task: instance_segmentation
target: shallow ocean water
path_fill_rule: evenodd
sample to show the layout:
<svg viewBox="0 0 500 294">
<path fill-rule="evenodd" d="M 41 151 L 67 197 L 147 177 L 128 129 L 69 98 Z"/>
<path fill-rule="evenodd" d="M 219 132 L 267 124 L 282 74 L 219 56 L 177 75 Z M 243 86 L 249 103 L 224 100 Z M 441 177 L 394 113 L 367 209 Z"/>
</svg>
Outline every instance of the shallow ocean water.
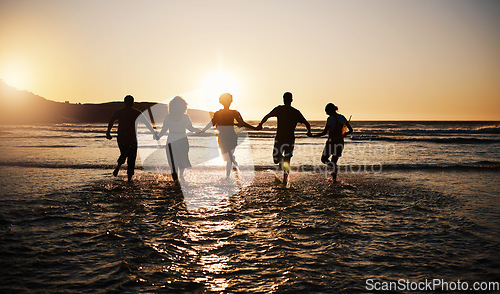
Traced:
<svg viewBox="0 0 500 294">
<path fill-rule="evenodd" d="M 124 174 L 114 179 L 110 174 L 117 153 L 115 143 L 102 138 L 102 126 L 91 125 L 49 126 L 6 128 L 2 134 L 0 162 L 1 205 L 0 212 L 0 292 L 5 293 L 34 292 L 62 293 L 184 292 L 313 292 L 320 293 L 343 292 L 356 293 L 366 291 L 366 278 L 384 281 L 438 279 L 449 281 L 498 281 L 500 264 L 500 212 L 498 203 L 499 187 L 497 129 L 484 122 L 475 133 L 467 132 L 468 123 L 453 128 L 429 123 L 422 132 L 432 138 L 393 141 L 402 134 L 417 133 L 418 129 L 404 125 L 390 131 L 393 139 L 380 141 L 385 151 L 362 154 L 368 165 L 382 162 L 383 170 L 377 172 L 349 169 L 349 164 L 361 166 L 360 149 L 355 147 L 374 143 L 379 125 L 364 126 L 364 135 L 372 134 L 372 139 L 347 141 L 340 177 L 343 184 L 332 186 L 320 169 L 315 169 L 317 149 L 321 149 L 323 140 L 300 138 L 293 161 L 292 185 L 286 190 L 276 181 L 273 168 L 269 163 L 271 141 L 266 136 L 252 137 L 256 178 L 248 185 L 223 196 L 217 185 L 202 187 L 204 192 L 221 198 L 200 209 L 188 209 L 181 189 L 171 183 L 170 175 L 138 170 L 135 183 L 127 185 Z M 465 141 L 473 138 L 490 141 L 461 144 L 455 142 L 462 132 Z M 444 142 L 434 142 L 447 132 L 455 139 Z"/>
<path fill-rule="evenodd" d="M 196 211 L 186 210 L 180 189 L 157 175 L 141 174 L 135 184 L 127 184 L 120 180 L 104 180 L 64 195 L 50 194 L 28 198 L 12 203 L 4 200 L 10 209 L 2 212 L 2 291 L 13 292 L 41 289 L 51 292 L 168 292 L 172 291 L 277 292 L 301 291 L 316 292 L 359 292 L 364 290 L 366 279 L 392 280 L 403 279 L 419 280 L 437 278 L 452 281 L 495 281 L 499 274 L 499 235 L 471 217 L 460 197 L 448 195 L 423 188 L 409 186 L 402 179 L 382 180 L 375 176 L 343 175 L 344 184 L 332 187 L 322 176 L 305 173 L 295 175 L 290 189 L 283 189 L 274 180 L 270 171 L 261 171 L 254 185 L 219 203 Z"/>
</svg>

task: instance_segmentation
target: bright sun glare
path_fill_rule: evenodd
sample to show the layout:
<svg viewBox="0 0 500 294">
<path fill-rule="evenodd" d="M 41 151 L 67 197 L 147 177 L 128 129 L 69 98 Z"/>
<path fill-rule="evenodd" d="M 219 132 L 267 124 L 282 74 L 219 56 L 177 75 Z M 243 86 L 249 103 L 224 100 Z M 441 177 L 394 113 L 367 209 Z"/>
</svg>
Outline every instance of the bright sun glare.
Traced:
<svg viewBox="0 0 500 294">
<path fill-rule="evenodd" d="M 25 80 L 23 76 L 20 72 L 16 71 L 11 71 L 5 74 L 4 74 L 2 78 L 5 83 L 11 86 L 21 90 L 25 90 Z"/>
<path fill-rule="evenodd" d="M 221 94 L 225 93 L 229 93 L 234 96 L 238 96 L 240 88 L 239 82 L 234 76 L 226 72 L 219 71 L 211 74 L 204 79 L 201 86 L 201 90 L 203 98 L 207 101 L 212 101 L 218 98 Z"/>
</svg>

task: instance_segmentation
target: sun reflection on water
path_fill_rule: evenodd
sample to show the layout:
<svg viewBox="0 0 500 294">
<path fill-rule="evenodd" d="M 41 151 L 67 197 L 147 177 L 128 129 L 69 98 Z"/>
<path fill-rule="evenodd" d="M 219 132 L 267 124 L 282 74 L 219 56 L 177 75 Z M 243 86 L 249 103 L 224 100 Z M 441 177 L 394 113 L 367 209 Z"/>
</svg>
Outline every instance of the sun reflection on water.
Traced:
<svg viewBox="0 0 500 294">
<path fill-rule="evenodd" d="M 229 286 L 228 279 L 219 276 L 228 271 L 228 257 L 217 254 L 216 251 L 221 249 L 228 244 L 222 237 L 215 242 L 207 246 L 206 242 L 212 240 L 214 236 L 225 234 L 235 229 L 235 222 L 228 220 L 221 221 L 206 221 L 194 227 L 194 230 L 188 233 L 191 238 L 197 241 L 200 245 L 194 247 L 201 252 L 198 263 L 202 271 L 205 274 L 203 278 L 199 278 L 194 281 L 205 283 L 209 286 L 212 291 L 223 291 Z M 208 218 L 212 216 L 213 210 L 212 213 L 208 212 L 203 216 Z M 220 208 L 215 210 L 220 213 L 220 209 L 224 207 L 218 207 Z"/>
</svg>

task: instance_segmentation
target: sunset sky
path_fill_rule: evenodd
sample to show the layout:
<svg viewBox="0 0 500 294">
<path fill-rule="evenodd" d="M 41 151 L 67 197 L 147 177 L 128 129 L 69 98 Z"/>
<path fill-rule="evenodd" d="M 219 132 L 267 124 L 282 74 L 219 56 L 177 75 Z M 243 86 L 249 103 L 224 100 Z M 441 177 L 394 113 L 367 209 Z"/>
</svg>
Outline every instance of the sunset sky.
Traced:
<svg viewBox="0 0 500 294">
<path fill-rule="evenodd" d="M 329 101 L 338 104 L 339 112 L 356 120 L 500 120 L 500 1 L 486 0 L 465 1 L 445 0 L 303 1 L 237 1 L 109 1 L 1 0 L 0 5 L 0 79 L 20 89 L 27 90 L 51 100 L 77 102 L 103 102 L 120 100 L 127 94 L 132 94 L 139 101 L 163 101 L 180 94 L 188 101 L 190 107 L 210 110 L 219 109 L 218 98 L 219 92 L 228 90 L 234 94 L 233 108 L 238 109 L 245 119 L 259 119 L 282 101 L 282 92 L 289 91 L 294 94 L 294 106 L 301 110 L 307 119 L 325 119 L 324 107 Z"/>
</svg>

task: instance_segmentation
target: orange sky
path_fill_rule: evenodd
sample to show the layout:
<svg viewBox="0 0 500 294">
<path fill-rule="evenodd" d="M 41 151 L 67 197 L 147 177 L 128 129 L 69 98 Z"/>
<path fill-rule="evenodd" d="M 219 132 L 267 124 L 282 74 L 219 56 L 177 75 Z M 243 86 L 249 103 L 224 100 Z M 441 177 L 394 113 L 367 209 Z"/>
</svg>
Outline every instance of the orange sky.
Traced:
<svg viewBox="0 0 500 294">
<path fill-rule="evenodd" d="M 446 0 L 434 1 L 377 0 L 371 1 L 144 1 L 53 1 L 1 0 L 0 5 L 0 78 L 19 88 L 29 90 L 50 100 L 78 102 L 103 102 L 122 99 L 126 94 L 133 94 L 138 101 L 163 101 L 179 94 L 183 95 L 193 108 L 218 109 L 217 89 L 210 89 L 210 83 L 233 83 L 226 88 L 235 94 L 233 108 L 239 109 L 245 119 L 259 119 L 281 102 L 283 91 L 291 91 L 294 95 L 294 105 L 309 119 L 324 119 L 324 105 L 329 102 L 337 103 L 340 112 L 357 120 L 500 120 L 500 2 L 483 0 L 475 1 Z M 221 72 L 224 80 L 214 80 L 214 72 Z"/>
</svg>

